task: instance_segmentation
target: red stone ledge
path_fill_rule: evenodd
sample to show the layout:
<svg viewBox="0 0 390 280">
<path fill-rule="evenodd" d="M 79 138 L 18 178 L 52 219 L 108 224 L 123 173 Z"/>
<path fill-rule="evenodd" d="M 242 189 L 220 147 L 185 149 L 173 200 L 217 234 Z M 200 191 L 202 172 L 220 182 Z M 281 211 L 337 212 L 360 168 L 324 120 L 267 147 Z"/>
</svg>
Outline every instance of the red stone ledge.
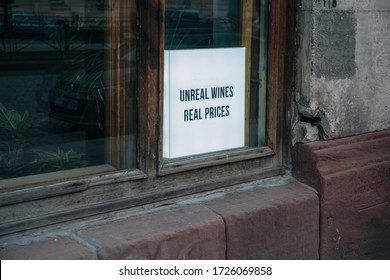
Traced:
<svg viewBox="0 0 390 280">
<path fill-rule="evenodd" d="M 320 200 L 320 259 L 390 259 L 390 130 L 356 136 L 327 141 L 322 141 L 306 144 L 297 144 L 293 149 L 293 175 L 303 182 L 313 187 L 318 191 Z"/>
<path fill-rule="evenodd" d="M 207 208 L 201 205 L 194 205 L 196 206 L 183 207 L 140 216 L 112 223 L 80 232 L 81 237 L 92 242 L 98 249 L 98 255 L 99 259 L 180 259 L 225 259 L 225 236 L 223 220 L 217 215 Z"/>
<path fill-rule="evenodd" d="M 289 177 L 288 181 L 283 179 L 279 185 L 270 187 L 262 187 L 263 181 L 246 184 L 246 188 L 223 192 L 222 197 L 213 200 L 198 198 L 188 204 L 179 203 L 168 209 L 158 209 L 136 216 L 123 217 L 105 222 L 87 224 L 82 226 L 42 233 L 35 235 L 26 235 L 0 240 L 0 259 L 318 259 L 319 238 L 318 233 L 318 197 L 314 191 Z"/>
<path fill-rule="evenodd" d="M 227 259 L 270 259 L 282 260 L 295 259 L 299 260 L 306 259 L 318 259 L 319 239 L 319 206 L 317 194 L 296 181 L 282 186 L 258 189 L 254 191 L 231 195 L 226 198 L 212 201 L 206 205 L 224 218 L 226 230 Z"/>
<path fill-rule="evenodd" d="M 3 260 L 88 260 L 95 259 L 95 253 L 87 247 L 81 244 L 77 241 L 67 236 L 61 236 L 54 233 L 48 236 L 29 241 L 29 236 L 18 238 L 19 242 L 7 244 L 2 244 L 0 250 L 0 259 Z"/>
</svg>

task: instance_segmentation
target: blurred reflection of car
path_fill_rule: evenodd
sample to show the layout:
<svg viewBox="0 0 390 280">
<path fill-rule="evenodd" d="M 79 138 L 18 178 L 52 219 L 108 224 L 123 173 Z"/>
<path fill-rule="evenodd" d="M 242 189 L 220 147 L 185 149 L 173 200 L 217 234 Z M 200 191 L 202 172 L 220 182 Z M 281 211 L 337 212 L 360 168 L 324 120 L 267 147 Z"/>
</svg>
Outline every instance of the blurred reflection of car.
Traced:
<svg viewBox="0 0 390 280">
<path fill-rule="evenodd" d="M 92 60 L 83 60 L 69 65 L 67 69 L 63 70 L 56 82 L 55 86 L 51 89 L 49 93 L 50 111 L 52 116 L 63 121 L 83 126 L 92 126 L 99 127 L 102 131 L 104 120 L 104 96 L 106 89 L 104 78 L 105 73 L 104 71 L 103 58 L 95 58 Z"/>
<path fill-rule="evenodd" d="M 50 21 L 43 19 L 34 13 L 26 11 L 14 11 L 9 14 L 9 19 L 10 25 L 16 34 L 49 34 L 53 32 L 58 28 L 56 24 Z"/>
<path fill-rule="evenodd" d="M 104 106 L 104 100 L 109 88 L 107 80 L 109 76 L 120 74 L 131 78 L 130 84 L 134 84 L 136 79 L 136 49 L 126 54 L 122 59 L 122 65 L 126 65 L 127 68 L 107 70 L 104 64 L 104 51 L 99 51 L 89 55 L 85 55 L 81 58 L 72 63 L 66 65 L 57 79 L 54 87 L 50 89 L 49 93 L 50 115 L 55 118 L 69 123 L 85 127 L 96 127 L 103 133 L 105 111 Z"/>
</svg>

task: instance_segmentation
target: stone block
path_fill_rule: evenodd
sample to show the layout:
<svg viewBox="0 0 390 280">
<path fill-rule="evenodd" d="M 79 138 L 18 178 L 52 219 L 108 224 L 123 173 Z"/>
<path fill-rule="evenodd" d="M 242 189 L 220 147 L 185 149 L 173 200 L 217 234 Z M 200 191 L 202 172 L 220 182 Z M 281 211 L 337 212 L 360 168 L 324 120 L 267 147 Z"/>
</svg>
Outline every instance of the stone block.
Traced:
<svg viewBox="0 0 390 280">
<path fill-rule="evenodd" d="M 145 259 L 225 259 L 225 230 L 222 218 L 210 210 L 203 206 L 199 205 L 194 206 L 183 207 L 150 213 L 117 221 L 79 232 L 81 236 L 93 244 L 97 247 L 99 259 L 136 259 L 140 260 Z"/>
<path fill-rule="evenodd" d="M 29 242 L 25 241 L 23 245 L 14 244 L 8 245 L 3 245 L 0 250 L 0 259 L 3 260 L 83 260 L 91 260 L 95 259 L 95 255 L 93 251 L 76 241 L 68 237 L 52 236 L 42 240 L 38 240 Z"/>
<path fill-rule="evenodd" d="M 321 236 L 320 259 L 390 259 L 390 130 L 328 141 L 322 141 L 306 144 L 299 144 L 295 146 L 292 153 L 293 157 L 293 175 L 302 181 L 318 190 L 320 199 L 320 207 L 321 217 L 320 222 Z"/>
<path fill-rule="evenodd" d="M 318 259 L 319 238 L 318 233 L 318 222 L 319 218 L 318 199 L 316 192 L 295 181 L 284 185 L 267 188 L 257 188 L 252 191 L 235 193 L 218 200 L 208 201 L 207 206 L 222 216 L 226 225 L 227 259 Z"/>
</svg>

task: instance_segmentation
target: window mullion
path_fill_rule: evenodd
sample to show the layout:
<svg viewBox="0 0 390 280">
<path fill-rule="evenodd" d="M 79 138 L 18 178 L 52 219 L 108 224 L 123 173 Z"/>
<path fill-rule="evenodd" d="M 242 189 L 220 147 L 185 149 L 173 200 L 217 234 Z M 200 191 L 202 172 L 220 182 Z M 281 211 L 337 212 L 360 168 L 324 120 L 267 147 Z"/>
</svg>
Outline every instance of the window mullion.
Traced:
<svg viewBox="0 0 390 280">
<path fill-rule="evenodd" d="M 160 6 L 164 2 L 161 0 L 153 0 L 149 1 L 138 1 L 138 41 L 139 57 L 138 61 L 139 73 L 139 104 L 139 145 L 140 157 L 139 155 L 140 168 L 145 170 L 151 177 L 156 176 L 158 160 L 158 146 L 160 126 L 159 109 L 159 96 L 160 85 L 159 76 L 161 43 L 160 36 L 161 21 L 162 13 Z"/>
</svg>

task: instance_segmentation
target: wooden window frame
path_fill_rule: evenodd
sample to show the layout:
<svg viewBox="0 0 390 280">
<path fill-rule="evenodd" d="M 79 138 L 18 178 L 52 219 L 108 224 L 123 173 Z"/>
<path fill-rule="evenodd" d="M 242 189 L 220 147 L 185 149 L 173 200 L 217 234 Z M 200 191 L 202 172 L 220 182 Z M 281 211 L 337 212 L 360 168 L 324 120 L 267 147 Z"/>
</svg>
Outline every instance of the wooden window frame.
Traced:
<svg viewBox="0 0 390 280">
<path fill-rule="evenodd" d="M 164 42 L 163 36 L 164 0 L 153 0 L 145 1 L 137 0 L 138 76 L 138 169 L 120 170 L 106 173 L 99 171 L 86 177 L 84 172 L 58 181 L 51 181 L 23 188 L 10 188 L 0 192 L 0 236 L 20 231 L 107 213 L 153 203 L 153 205 L 163 204 L 167 200 L 212 190 L 267 177 L 283 174 L 289 153 L 289 121 L 287 117 L 290 109 L 288 105 L 289 98 L 286 93 L 292 88 L 292 63 L 293 52 L 285 49 L 293 47 L 295 11 L 295 1 L 281 0 L 272 0 L 270 4 L 269 21 L 268 65 L 267 136 L 267 147 L 249 148 L 223 152 L 209 156 L 182 161 L 167 162 L 162 159 L 163 60 Z M 119 143 L 120 148 L 124 143 Z"/>
<path fill-rule="evenodd" d="M 240 12 L 239 29 L 241 34 L 240 39 L 240 45 L 246 47 L 246 79 L 245 84 L 246 92 L 246 120 L 245 124 L 246 144 L 248 147 L 232 150 L 215 152 L 209 155 L 204 155 L 182 160 L 163 160 L 161 151 L 159 154 L 159 160 L 158 175 L 165 175 L 188 171 L 200 168 L 204 168 L 221 164 L 274 156 L 276 147 L 273 140 L 271 145 L 259 146 L 261 145 L 253 145 L 254 139 L 259 131 L 259 126 L 263 125 L 265 131 L 275 131 L 276 123 L 271 123 L 267 126 L 265 125 L 267 112 L 266 106 L 267 102 L 267 86 L 262 87 L 262 113 L 259 112 L 257 106 L 259 99 L 259 84 L 258 77 L 259 63 L 256 63 L 259 59 L 259 42 L 254 41 L 252 36 L 253 28 L 252 21 L 247 19 L 253 19 L 254 8 L 253 0 L 240 1 Z M 160 78 L 159 99 L 160 103 L 158 120 L 159 124 L 163 122 L 162 114 L 163 108 L 162 99 L 163 101 L 164 53 L 164 24 L 159 28 L 160 40 L 160 72 L 158 73 Z M 258 114 L 261 114 L 261 119 L 264 123 L 260 124 L 256 121 Z M 165 1 L 160 1 L 159 6 L 164 12 L 164 7 Z M 272 106 L 269 114 L 275 114 L 274 106 Z M 163 131 L 160 129 L 159 139 L 163 139 Z M 162 140 L 159 140 L 159 150 L 162 151 Z M 161 22 L 165 21 L 163 13 Z M 268 26 L 264 26 L 267 33 L 268 31 Z M 271 140 L 271 137 L 267 137 L 267 142 Z M 257 48 L 251 48 L 257 43 Z M 269 104 L 274 105 L 273 99 Z M 266 69 L 260 72 L 266 73 Z M 258 132 L 252 134 L 255 129 Z M 268 44 L 265 51 L 267 53 Z M 267 17 L 269 13 L 265 13 Z M 265 76 L 262 80 L 266 80 Z"/>
</svg>

